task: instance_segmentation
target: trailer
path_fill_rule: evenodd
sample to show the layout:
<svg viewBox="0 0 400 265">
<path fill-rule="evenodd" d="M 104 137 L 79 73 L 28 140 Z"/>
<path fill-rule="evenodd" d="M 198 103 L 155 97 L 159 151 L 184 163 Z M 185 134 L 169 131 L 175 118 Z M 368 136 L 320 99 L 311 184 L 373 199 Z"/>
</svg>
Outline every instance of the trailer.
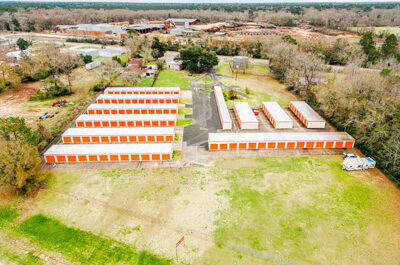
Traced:
<svg viewBox="0 0 400 265">
<path fill-rule="evenodd" d="M 342 166 L 343 170 L 351 171 L 358 170 L 364 170 L 371 169 L 375 168 L 376 164 L 376 163 L 372 158 L 368 157 L 362 157 L 364 158 L 356 157 L 349 157 L 344 159 L 343 164 Z"/>
<path fill-rule="evenodd" d="M 241 129 L 257 129 L 259 128 L 259 124 L 257 119 L 253 111 L 247 102 L 235 102 L 233 108 Z"/>
<path fill-rule="evenodd" d="M 305 102 L 303 101 L 291 101 L 289 107 L 291 111 L 295 114 L 306 127 L 307 128 L 325 128 L 325 120 L 314 110 Z"/>
<path fill-rule="evenodd" d="M 208 133 L 208 146 L 209 150 L 231 150 L 254 149 L 282 149 L 327 148 L 350 148 L 354 147 L 355 139 L 345 132 L 264 132 L 257 132 L 253 133 Z"/>
<path fill-rule="evenodd" d="M 278 129 L 286 129 L 293 128 L 293 121 L 285 111 L 281 108 L 277 102 L 262 102 L 262 109 L 264 113 L 273 126 Z"/>
<path fill-rule="evenodd" d="M 79 116 L 76 121 L 76 126 L 79 127 L 143 127 L 167 127 L 165 126 L 176 127 L 177 114 L 158 114 L 136 115 L 89 115 L 85 114 Z"/>
<path fill-rule="evenodd" d="M 166 161 L 172 159 L 172 143 L 136 143 L 134 144 L 63 144 L 51 146 L 44 154 L 44 159 L 46 163 L 65 163 L 88 162 L 117 162 L 140 161 Z"/>
<path fill-rule="evenodd" d="M 223 131 L 224 130 L 231 130 L 232 128 L 232 122 L 223 94 L 221 87 L 215 85 L 214 89 L 215 101 L 216 99 L 217 107 Z"/>
<path fill-rule="evenodd" d="M 174 94 L 179 95 L 180 93 L 180 88 L 178 87 L 109 87 L 105 89 L 104 93 L 107 94 L 143 94 L 141 95 L 148 94 L 146 95 L 153 94 Z"/>
<path fill-rule="evenodd" d="M 97 97 L 96 102 L 98 104 L 179 104 L 179 95 L 173 94 L 165 94 L 135 95 L 133 94 L 129 95 L 107 94 L 102 94 Z"/>
<path fill-rule="evenodd" d="M 64 144 L 97 143 L 119 143 L 152 142 L 174 142 L 175 127 L 157 127 L 153 128 L 147 127 L 125 127 L 123 128 L 68 128 L 62 135 L 62 140 Z"/>
<path fill-rule="evenodd" d="M 87 113 L 91 115 L 98 114 L 139 114 L 177 114 L 178 104 L 90 104 L 87 109 Z"/>
</svg>

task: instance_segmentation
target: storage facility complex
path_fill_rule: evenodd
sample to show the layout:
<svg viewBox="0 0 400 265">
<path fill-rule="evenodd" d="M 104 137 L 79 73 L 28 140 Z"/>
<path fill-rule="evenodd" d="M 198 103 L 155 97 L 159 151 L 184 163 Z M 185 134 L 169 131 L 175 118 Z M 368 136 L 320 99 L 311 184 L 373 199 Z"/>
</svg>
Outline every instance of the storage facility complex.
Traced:
<svg viewBox="0 0 400 265">
<path fill-rule="evenodd" d="M 247 102 L 235 102 L 234 105 L 234 111 L 239 123 L 240 128 L 243 129 L 258 129 L 259 127 L 259 123 L 255 115 Z"/>
<path fill-rule="evenodd" d="M 174 138 L 175 128 L 173 127 L 157 127 L 153 128 L 147 127 L 135 127 L 113 128 L 108 128 L 69 128 L 63 133 L 62 138 L 63 143 L 117 143 L 140 142 L 172 142 Z"/>
<path fill-rule="evenodd" d="M 223 131 L 224 130 L 231 130 L 232 128 L 232 121 L 223 95 L 221 87 L 215 85 L 214 89 L 215 99 L 216 101 L 220 119 Z"/>
<path fill-rule="evenodd" d="M 301 121 L 307 128 L 325 128 L 325 120 L 304 101 L 291 101 L 289 107 L 291 110 Z"/>
<path fill-rule="evenodd" d="M 154 127 L 167 126 L 176 127 L 177 114 L 158 114 L 136 115 L 89 115 L 85 114 L 79 116 L 76 121 L 76 126 L 79 127 L 142 127 L 140 126 L 149 127 Z"/>
<path fill-rule="evenodd" d="M 91 104 L 87 109 L 87 114 L 80 115 L 76 121 L 76 127 L 67 129 L 61 136 L 62 143 L 51 146 L 44 154 L 44 160 L 48 163 L 100 162 L 159 161 L 172 160 L 172 143 L 174 139 L 180 88 L 147 88 L 126 88 L 126 91 L 145 92 L 131 95 L 102 95 L 97 98 L 98 104 Z M 121 92 L 125 88 L 118 88 Z M 160 100 L 166 100 L 162 104 Z"/>
<path fill-rule="evenodd" d="M 179 87 L 110 87 L 105 89 L 104 93 L 107 94 L 174 94 L 179 95 L 180 89 Z"/>
<path fill-rule="evenodd" d="M 102 94 L 97 97 L 96 102 L 99 104 L 142 104 L 146 103 L 153 104 L 172 104 L 170 103 L 178 104 L 179 100 L 179 95 L 175 94 L 156 94 L 146 95 L 148 94 L 143 95 L 137 94 L 133 95 L 133 94 L 129 95 L 113 94 Z"/>
<path fill-rule="evenodd" d="M 273 126 L 277 129 L 286 129 L 293 128 L 293 121 L 285 111 L 281 108 L 277 102 L 262 102 L 262 109 L 264 113 Z"/>
<path fill-rule="evenodd" d="M 95 114 L 177 114 L 178 104 L 91 104 L 87 109 L 88 114 L 92 115 Z"/>
<path fill-rule="evenodd" d="M 145 143 L 147 144 L 138 143 L 136 144 L 64 144 L 54 145 L 49 148 L 44 155 L 44 159 L 48 163 L 85 162 L 105 162 L 138 161 L 151 161 L 172 160 L 172 143 Z"/>
<path fill-rule="evenodd" d="M 258 132 L 256 133 L 209 133 L 208 138 L 208 144 L 209 150 L 227 150 L 250 149 L 284 149 L 307 148 L 350 148 L 354 147 L 354 138 L 344 132 L 282 132 L 278 133 L 274 132 L 265 132 L 267 133 Z"/>
</svg>

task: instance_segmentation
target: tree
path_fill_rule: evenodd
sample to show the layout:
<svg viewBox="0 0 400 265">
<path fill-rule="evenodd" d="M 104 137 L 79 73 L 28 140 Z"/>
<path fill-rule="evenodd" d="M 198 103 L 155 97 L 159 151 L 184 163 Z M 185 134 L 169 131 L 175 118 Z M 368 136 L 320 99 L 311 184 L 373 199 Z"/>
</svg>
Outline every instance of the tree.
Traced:
<svg viewBox="0 0 400 265">
<path fill-rule="evenodd" d="M 17 41 L 17 43 L 16 43 L 18 47 L 21 51 L 25 50 L 29 47 L 30 43 L 27 41 L 21 38 L 20 37 Z"/>
<path fill-rule="evenodd" d="M 80 56 L 79 56 L 83 61 L 85 64 L 91 63 L 93 60 L 92 56 L 90 55 L 86 55 L 80 54 Z"/>
<path fill-rule="evenodd" d="M 39 169 L 41 162 L 37 148 L 23 141 L 10 141 L 0 140 L 0 144 L 2 147 L 0 151 L 0 185 L 7 189 L 9 191 L 16 194 L 27 195 L 39 187 L 39 186 L 44 179 L 44 175 Z"/>
<path fill-rule="evenodd" d="M 36 145 L 38 142 L 38 138 L 39 136 L 37 132 L 32 131 L 32 129 L 26 125 L 25 120 L 20 117 L 10 117 L 6 118 L 0 118 L 0 139 L 7 141 L 16 141 L 23 142 L 27 143 L 31 145 Z"/>
<path fill-rule="evenodd" d="M 385 40 L 384 44 L 383 44 L 381 49 L 382 55 L 386 58 L 394 56 L 398 51 L 398 42 L 397 38 L 394 34 L 390 34 Z"/>
<path fill-rule="evenodd" d="M 141 43 L 142 45 L 142 38 L 139 36 L 128 37 L 124 42 L 125 46 L 129 49 L 130 53 L 130 56 L 133 58 L 137 57 L 138 53 L 139 54 Z"/>
<path fill-rule="evenodd" d="M 164 54 L 166 50 L 166 44 L 160 41 L 158 37 L 154 37 L 153 40 L 153 42 L 151 48 L 153 49 L 152 54 L 152 56 L 156 59 L 160 58 L 160 57 L 164 56 Z"/>
<path fill-rule="evenodd" d="M 209 52 L 203 48 L 199 46 L 191 46 L 187 48 L 180 51 L 180 59 L 182 60 L 182 64 L 184 68 L 191 72 L 201 72 L 210 70 L 214 66 L 218 64 L 218 58 L 215 52 Z"/>
<path fill-rule="evenodd" d="M 67 77 L 68 85 L 67 84 L 70 93 L 72 93 L 72 82 L 74 77 L 72 74 L 74 69 L 81 65 L 82 65 L 83 62 L 80 57 L 75 54 L 71 53 L 60 53 L 60 54 L 58 58 L 58 63 L 59 71 L 60 73 L 64 73 Z"/>
<path fill-rule="evenodd" d="M 368 33 L 364 33 L 362 39 L 360 40 L 360 44 L 362 48 L 362 49 L 367 56 L 367 59 L 366 64 L 369 63 L 375 64 L 380 58 L 380 55 L 376 48 L 376 44 L 374 40 L 373 39 L 372 32 L 366 32 Z"/>
</svg>

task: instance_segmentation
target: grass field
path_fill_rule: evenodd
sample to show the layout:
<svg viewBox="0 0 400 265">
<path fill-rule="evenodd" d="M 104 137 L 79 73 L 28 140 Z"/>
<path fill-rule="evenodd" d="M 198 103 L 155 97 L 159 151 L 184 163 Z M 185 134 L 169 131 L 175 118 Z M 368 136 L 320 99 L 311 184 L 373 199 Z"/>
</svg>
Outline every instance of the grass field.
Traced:
<svg viewBox="0 0 400 265">
<path fill-rule="evenodd" d="M 199 75 L 193 75 L 193 77 L 189 77 L 187 72 L 180 71 L 176 71 L 167 69 L 161 71 L 154 86 L 157 87 L 172 87 L 177 86 L 181 88 L 181 90 L 186 90 L 190 89 L 190 85 L 189 82 L 191 78 L 198 76 Z"/>
<path fill-rule="evenodd" d="M 319 156 L 315 157 L 242 157 L 217 159 L 213 167 L 198 167 L 141 169 L 55 170 L 48 181 L 49 187 L 43 190 L 28 204 L 13 202 L 21 211 L 15 211 L 8 207 L 0 207 L 0 247 L 4 233 L 8 242 L 26 241 L 33 249 L 29 254 L 0 251 L 1 260 L 36 259 L 40 256 L 39 262 L 53 264 L 64 259 L 72 262 L 96 264 L 168 264 L 173 261 L 182 264 L 398 264 L 400 257 L 400 191 L 377 170 L 350 173 L 341 170 L 341 156 Z M 183 234 L 186 240 L 178 253 L 179 260 L 175 260 L 175 244 Z M 55 258 L 49 261 L 41 258 L 47 253 Z M 14 261 L 21 264 L 34 264 Z"/>
<path fill-rule="evenodd" d="M 398 27 L 394 27 L 387 26 L 383 27 L 351 27 L 350 30 L 353 31 L 361 33 L 369 31 L 373 31 L 376 35 L 379 35 L 383 33 L 393 34 L 397 34 L 400 33 L 400 28 Z"/>
<path fill-rule="evenodd" d="M 245 73 L 239 72 L 236 79 L 236 73 L 231 72 L 228 61 L 227 61 L 220 64 L 217 69 L 217 73 L 230 76 L 234 78 L 224 77 L 219 77 L 220 81 L 227 86 L 238 86 L 240 87 L 239 91 L 244 92 L 248 89 L 250 93 L 246 99 L 240 99 L 236 101 L 247 101 L 253 107 L 260 107 L 262 101 L 276 101 L 283 107 L 288 107 L 290 100 L 296 100 L 296 97 L 292 93 L 287 90 L 286 86 L 280 83 L 270 74 L 270 70 L 268 67 L 258 64 L 252 65 L 247 69 Z M 232 107 L 233 103 L 231 100 L 227 102 L 228 107 Z"/>
</svg>

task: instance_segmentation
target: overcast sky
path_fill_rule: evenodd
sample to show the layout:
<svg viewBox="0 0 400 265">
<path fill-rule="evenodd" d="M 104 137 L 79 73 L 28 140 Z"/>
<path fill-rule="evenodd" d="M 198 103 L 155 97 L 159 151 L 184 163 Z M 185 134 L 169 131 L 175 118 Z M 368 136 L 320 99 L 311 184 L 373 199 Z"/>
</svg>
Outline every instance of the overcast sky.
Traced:
<svg viewBox="0 0 400 265">
<path fill-rule="evenodd" d="M 322 0 L 279 0 L 66 0 L 62 1 L 56 0 L 21 0 L 15 2 L 118 2 L 141 3 L 305 3 L 314 2 L 335 3 L 339 3 L 364 2 L 362 3 L 371 2 L 400 2 L 400 0 L 377 0 L 373 1 L 369 0 L 360 0 L 354 1 L 350 0 L 338 0 L 334 1 Z M 16 1 L 14 0 L 1 0 L 4 1 Z"/>
</svg>

